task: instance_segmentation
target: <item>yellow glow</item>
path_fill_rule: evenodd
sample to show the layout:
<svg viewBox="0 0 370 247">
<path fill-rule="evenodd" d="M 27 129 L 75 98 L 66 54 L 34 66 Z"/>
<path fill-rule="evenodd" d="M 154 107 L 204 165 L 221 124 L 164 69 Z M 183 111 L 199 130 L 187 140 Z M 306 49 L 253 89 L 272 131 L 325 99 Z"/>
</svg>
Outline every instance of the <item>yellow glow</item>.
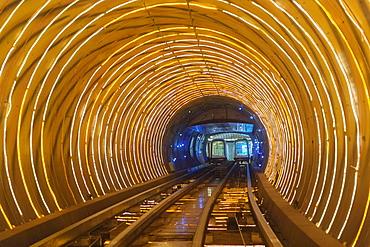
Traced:
<svg viewBox="0 0 370 247">
<path fill-rule="evenodd" d="M 23 1 L 20 1 L 16 7 L 8 17 L 1 27 L 0 30 L 0 35 L 3 31 L 3 30 L 5 27 L 14 16 L 14 15 L 21 6 L 25 1 L 26 0 L 21 0 Z"/>
<path fill-rule="evenodd" d="M 0 203 L 0 210 L 9 228 L 9 229 L 13 229 L 14 228 L 12 224 L 10 222 L 8 218 L 3 209 L 2 205 Z"/>
<path fill-rule="evenodd" d="M 342 39 L 345 43 L 351 55 L 353 60 L 355 63 L 357 70 L 358 71 L 361 78 L 362 83 L 366 97 L 368 106 L 370 109 L 370 101 L 369 90 L 361 68 L 351 47 L 351 46 L 345 36 L 342 31 L 337 24 L 333 19 L 333 18 L 329 11 L 322 5 L 320 1 L 316 0 L 315 1 L 324 11 L 333 25 L 334 25 L 340 35 L 341 35 Z"/>
<path fill-rule="evenodd" d="M 45 123 L 46 122 L 42 121 L 41 134 L 41 139 L 40 137 L 41 145 L 41 155 L 42 165 L 47 186 L 51 194 L 58 209 L 59 210 L 61 210 L 61 207 L 60 207 L 55 194 L 50 184 L 50 178 L 49 178 L 47 169 L 45 159 L 44 147 L 43 143 L 44 139 L 44 127 Z"/>
<path fill-rule="evenodd" d="M 316 173 L 315 181 L 314 185 L 313 190 L 310 194 L 311 194 L 310 198 L 309 203 L 305 212 L 305 215 L 307 215 L 309 211 L 315 195 L 317 188 L 318 190 L 317 185 L 319 180 L 321 169 L 321 164 L 322 154 L 321 150 L 322 146 L 321 141 L 320 135 L 321 137 L 320 124 L 318 117 L 318 114 L 316 108 L 314 108 L 315 114 L 315 120 L 317 128 L 318 136 L 318 155 L 319 153 L 318 160 L 318 167 Z M 316 212 L 317 205 L 315 206 L 315 210 Z M 308 219 L 312 220 L 312 216 Z"/>
<path fill-rule="evenodd" d="M 41 215 L 38 211 L 35 206 L 32 198 L 29 191 L 29 187 L 25 179 L 24 170 L 22 164 L 21 157 L 21 153 L 20 142 L 21 144 L 20 138 L 21 118 L 21 116 L 19 116 L 19 119 L 17 131 L 17 153 L 18 163 L 22 179 L 22 182 L 24 186 L 28 199 L 37 217 L 40 218 L 41 216 Z M 25 97 L 24 96 L 20 109 L 20 113 L 22 113 L 23 112 L 24 102 Z M 27 94 L 28 90 L 26 89 L 25 95 Z"/>
<path fill-rule="evenodd" d="M 191 6 L 201 7 L 201 8 L 213 10 L 217 10 L 217 8 L 211 6 L 207 6 L 202 4 L 190 2 L 188 3 L 165 3 L 146 6 L 144 8 L 140 8 L 129 12 L 116 18 L 108 23 L 104 26 L 105 28 L 110 25 L 116 22 L 129 15 L 142 11 L 150 10 L 150 9 L 158 7 L 172 6 L 176 6 L 178 5 L 183 6 L 187 6 L 188 4 Z"/>
<path fill-rule="evenodd" d="M 320 0 L 310 1 L 212 1 L 114 1 L 98 0 L 87 3 L 79 0 L 71 0 L 62 4 L 49 0 L 32 3 L 23 0 L 15 3 L 10 1 L 1 3 L 0 29 L 2 46 L 0 50 L 0 96 L 3 115 L 0 116 L 2 155 L 0 168 L 3 172 L 4 183 L 0 205 L 2 225 L 10 229 L 42 215 L 81 203 L 95 196 L 99 197 L 168 174 L 167 152 L 164 148 L 166 129 L 171 130 L 172 119 L 199 98 L 207 102 L 209 96 L 220 96 L 249 107 L 260 120 L 268 137 L 265 144 L 269 146 L 264 174 L 289 204 L 299 199 L 300 209 L 311 221 L 331 235 L 354 246 L 362 243 L 369 211 L 370 195 L 358 196 L 359 191 L 367 191 L 368 174 L 361 173 L 366 167 L 370 109 L 368 74 L 369 36 L 365 13 L 358 2 Z M 356 218 L 357 205 L 367 205 L 361 220 Z M 360 228 L 355 231 L 347 224 L 357 221 Z M 201 106 L 196 114 L 202 114 Z M 186 121 L 191 121 L 192 113 Z"/>
<path fill-rule="evenodd" d="M 362 232 L 365 221 L 366 217 L 367 218 L 369 210 L 370 200 L 370 183 L 369 186 L 369 190 L 368 197 L 365 209 L 360 226 L 358 231 L 357 232 L 355 239 L 351 246 L 353 247 L 357 245 L 357 240 L 358 242 L 359 237 Z"/>
</svg>

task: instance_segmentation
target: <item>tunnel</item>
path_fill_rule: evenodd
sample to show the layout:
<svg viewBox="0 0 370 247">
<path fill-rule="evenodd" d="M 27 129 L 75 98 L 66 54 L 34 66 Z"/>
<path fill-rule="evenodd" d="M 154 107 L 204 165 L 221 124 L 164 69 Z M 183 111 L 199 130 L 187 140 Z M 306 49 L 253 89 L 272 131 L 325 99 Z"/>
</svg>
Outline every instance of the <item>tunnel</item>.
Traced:
<svg viewBox="0 0 370 247">
<path fill-rule="evenodd" d="M 258 162 L 266 178 L 284 200 L 318 228 L 347 246 L 367 246 L 370 241 L 370 146 L 370 99 L 369 95 L 370 67 L 370 2 L 366 0 L 131 0 L 44 0 L 40 1 L 10 0 L 0 2 L 0 138 L 0 174 L 1 182 L 0 205 L 0 232 L 10 232 L 76 206 L 181 170 L 197 167 L 207 160 L 192 158 L 190 144 L 193 137 L 203 136 L 193 127 L 209 123 L 254 123 L 259 132 L 264 151 L 264 161 Z M 176 145 L 183 145 L 183 151 L 175 151 Z M 196 149 L 203 158 L 205 150 Z"/>
<path fill-rule="evenodd" d="M 215 96 L 210 96 L 196 100 L 191 103 L 184 106 L 180 110 L 171 120 L 167 126 L 164 136 L 163 150 L 165 151 L 164 158 L 168 163 L 170 171 L 179 170 L 196 167 L 210 161 L 212 151 L 210 145 L 216 134 L 246 134 L 251 141 L 249 155 L 254 155 L 256 165 L 261 168 L 265 167 L 266 159 L 261 157 L 267 156 L 268 139 L 264 130 L 263 125 L 256 115 L 249 107 L 244 105 L 240 102 L 225 97 Z M 237 137 L 233 136 L 219 136 L 223 140 L 230 140 L 230 145 L 235 145 Z M 235 151 L 232 147 L 228 160 L 234 160 L 234 155 Z M 225 152 L 222 156 L 227 156 Z M 243 139 L 246 137 L 238 137 Z"/>
</svg>

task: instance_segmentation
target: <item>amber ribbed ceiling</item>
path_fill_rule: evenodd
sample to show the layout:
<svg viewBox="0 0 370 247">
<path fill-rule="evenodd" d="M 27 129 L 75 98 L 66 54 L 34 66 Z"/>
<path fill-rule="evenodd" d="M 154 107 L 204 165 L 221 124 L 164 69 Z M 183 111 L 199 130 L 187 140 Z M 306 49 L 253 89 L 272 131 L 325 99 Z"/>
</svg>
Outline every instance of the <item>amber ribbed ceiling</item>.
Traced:
<svg viewBox="0 0 370 247">
<path fill-rule="evenodd" d="M 17 1 L 0 2 L 0 97 L 1 101 L 0 130 L 1 141 L 0 170 L 1 174 L 0 219 L 2 229 L 9 229 L 28 221 L 87 200 L 90 196 L 97 197 L 166 174 L 168 161 L 164 160 L 162 146 L 165 129 L 170 121 L 183 107 L 202 97 L 219 96 L 238 101 L 252 109 L 264 124 L 269 140 L 269 160 L 265 173 L 289 203 L 297 200 L 301 212 L 322 229 L 349 245 L 364 246 L 369 240 L 370 169 L 369 165 L 370 123 L 369 73 L 370 5 L 369 0 L 258 0 L 254 1 L 240 0 L 144 0 L 64 0 Z"/>
</svg>

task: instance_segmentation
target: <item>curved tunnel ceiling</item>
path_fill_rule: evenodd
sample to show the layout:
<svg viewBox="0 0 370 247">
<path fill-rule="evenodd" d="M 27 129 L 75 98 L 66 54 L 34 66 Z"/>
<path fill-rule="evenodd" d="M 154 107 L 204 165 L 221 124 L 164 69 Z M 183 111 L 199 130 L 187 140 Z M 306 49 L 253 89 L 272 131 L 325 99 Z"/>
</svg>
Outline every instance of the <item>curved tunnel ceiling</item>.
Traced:
<svg viewBox="0 0 370 247">
<path fill-rule="evenodd" d="M 87 200 L 90 195 L 97 197 L 168 173 L 162 150 L 163 135 L 170 120 L 186 105 L 203 97 L 218 96 L 236 100 L 249 107 L 259 118 L 265 127 L 269 140 L 269 159 L 265 171 L 266 175 L 289 203 L 297 200 L 301 212 L 319 227 L 341 241 L 360 246 L 369 242 L 369 224 L 368 209 L 370 200 L 369 135 L 370 127 L 369 71 L 370 1 L 296 0 L 292 1 L 274 0 L 241 1 L 233 0 L 144 0 L 100 0 L 30 1 L 20 0 L 0 2 L 0 78 L 1 120 L 0 125 L 1 167 L 0 220 L 2 229 L 13 228 L 28 221 Z"/>
</svg>

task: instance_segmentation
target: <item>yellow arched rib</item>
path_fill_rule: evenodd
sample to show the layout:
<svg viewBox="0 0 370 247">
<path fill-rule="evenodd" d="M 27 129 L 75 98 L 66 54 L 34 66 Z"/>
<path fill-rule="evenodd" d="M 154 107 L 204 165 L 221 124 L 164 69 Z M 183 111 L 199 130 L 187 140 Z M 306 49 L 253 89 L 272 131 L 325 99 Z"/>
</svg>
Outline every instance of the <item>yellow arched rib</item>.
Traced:
<svg viewBox="0 0 370 247">
<path fill-rule="evenodd" d="M 365 222 L 365 220 L 367 217 L 368 212 L 370 203 L 370 183 L 369 185 L 369 189 L 368 198 L 366 206 L 360 226 L 354 241 L 351 246 L 353 247 L 356 246 L 358 240 L 360 235 L 362 232 L 363 227 Z"/>
<path fill-rule="evenodd" d="M 19 120 L 17 130 L 17 152 L 19 169 L 21 174 L 23 184 L 26 191 L 27 196 L 30 203 L 35 213 L 38 218 L 41 218 L 41 215 L 36 208 L 31 196 L 25 177 L 25 176 L 22 164 L 21 156 L 20 137 L 21 121 L 22 117 L 23 116 L 19 115 Z M 24 99 L 27 97 L 24 97 L 20 109 L 20 113 L 24 112 L 23 111 L 24 103 Z M 25 94 L 26 95 L 28 91 L 28 89 L 27 88 Z"/>
<path fill-rule="evenodd" d="M 8 218 L 3 209 L 2 205 L 0 203 L 0 210 L 9 227 L 11 229 L 15 228 L 14 227 L 10 222 Z"/>
</svg>

